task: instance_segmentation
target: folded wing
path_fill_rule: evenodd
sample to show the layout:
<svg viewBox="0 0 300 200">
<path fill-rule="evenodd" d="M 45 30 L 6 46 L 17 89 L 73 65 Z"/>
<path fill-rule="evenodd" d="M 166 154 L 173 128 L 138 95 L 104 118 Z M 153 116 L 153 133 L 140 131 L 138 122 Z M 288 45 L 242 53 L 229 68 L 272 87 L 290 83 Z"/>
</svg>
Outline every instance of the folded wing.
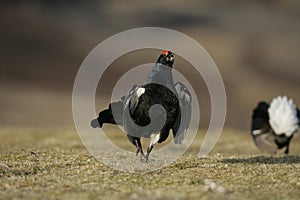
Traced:
<svg viewBox="0 0 300 200">
<path fill-rule="evenodd" d="M 257 107 L 253 110 L 252 117 L 251 128 L 251 132 L 252 136 L 255 136 L 267 133 L 271 131 L 271 128 L 269 122 L 269 115 L 268 110 L 269 106 L 270 105 L 265 102 L 259 102 Z"/>
<path fill-rule="evenodd" d="M 173 129 L 174 140 L 175 144 L 182 144 L 183 141 L 185 137 L 185 135 L 189 126 L 191 118 L 191 97 L 190 93 L 186 87 L 186 86 L 179 82 L 175 84 L 175 88 L 179 102 L 180 106 L 180 111 L 178 116 L 175 122 Z"/>
</svg>

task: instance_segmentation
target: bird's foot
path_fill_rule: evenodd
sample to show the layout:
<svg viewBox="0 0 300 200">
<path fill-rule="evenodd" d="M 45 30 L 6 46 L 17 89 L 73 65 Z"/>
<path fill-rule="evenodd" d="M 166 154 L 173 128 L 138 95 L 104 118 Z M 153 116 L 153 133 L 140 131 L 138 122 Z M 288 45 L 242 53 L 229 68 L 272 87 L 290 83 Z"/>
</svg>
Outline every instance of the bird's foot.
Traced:
<svg viewBox="0 0 300 200">
<path fill-rule="evenodd" d="M 140 158 L 140 162 L 145 163 L 147 162 L 147 160 L 145 156 L 145 154 L 141 154 Z"/>
<path fill-rule="evenodd" d="M 143 162 L 147 162 L 143 159 L 146 159 L 146 157 L 142 149 L 140 148 L 138 148 L 136 153 L 136 157 L 140 152 L 140 161 Z"/>
<path fill-rule="evenodd" d="M 156 162 L 155 159 L 150 158 L 149 154 L 150 156 L 150 154 L 147 153 L 144 158 L 145 158 L 145 161 L 143 162 L 147 163 L 151 163 Z"/>
<path fill-rule="evenodd" d="M 149 160 L 149 154 L 151 154 L 147 152 L 146 156 L 145 154 L 145 159 L 146 161 L 144 162 L 148 162 Z"/>
</svg>

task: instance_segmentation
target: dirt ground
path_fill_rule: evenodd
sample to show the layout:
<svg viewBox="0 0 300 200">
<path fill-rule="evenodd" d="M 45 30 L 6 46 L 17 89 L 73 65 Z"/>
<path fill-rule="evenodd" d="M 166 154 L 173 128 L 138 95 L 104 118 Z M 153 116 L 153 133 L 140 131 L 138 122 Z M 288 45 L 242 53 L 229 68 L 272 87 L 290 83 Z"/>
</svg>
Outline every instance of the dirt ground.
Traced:
<svg viewBox="0 0 300 200">
<path fill-rule="evenodd" d="M 291 144 L 291 154 L 285 157 L 281 152 L 274 156 L 262 153 L 255 147 L 251 137 L 246 131 L 225 130 L 211 153 L 205 158 L 199 158 L 198 154 L 204 133 L 200 131 L 188 151 L 174 163 L 159 170 L 146 173 L 128 173 L 115 170 L 103 164 L 90 155 L 82 144 L 75 130 L 71 128 L 62 130 L 39 130 L 2 128 L 0 135 L 0 199 L 119 199 L 123 198 L 130 199 L 299 199 L 300 193 L 300 146 L 295 145 L 300 142 L 300 137 L 298 133 Z M 110 138 L 113 143 L 124 149 L 134 152 L 134 149 L 123 134 L 115 128 L 108 126 L 105 131 L 111 134 Z M 148 164 L 140 163 L 146 168 Z M 123 159 L 112 156 L 112 159 Z"/>
</svg>

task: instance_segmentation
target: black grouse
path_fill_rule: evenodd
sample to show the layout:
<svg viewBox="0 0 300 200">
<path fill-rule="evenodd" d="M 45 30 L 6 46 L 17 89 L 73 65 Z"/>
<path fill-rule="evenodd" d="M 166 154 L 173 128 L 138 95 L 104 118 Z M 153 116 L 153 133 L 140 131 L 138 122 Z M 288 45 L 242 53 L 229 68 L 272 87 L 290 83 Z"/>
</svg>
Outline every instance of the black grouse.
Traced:
<svg viewBox="0 0 300 200">
<path fill-rule="evenodd" d="M 172 71 L 174 60 L 174 54 L 170 51 L 163 50 L 151 72 L 149 73 L 147 82 L 143 86 L 134 85 L 125 96 L 123 96 L 118 102 L 112 102 L 109 106 L 109 108 L 100 112 L 98 118 L 91 121 L 91 125 L 93 128 L 102 127 L 104 123 L 109 123 L 124 126 L 128 139 L 137 149 L 136 155 L 141 154 L 140 160 L 143 161 L 143 157 L 148 162 L 150 152 L 151 152 L 155 144 L 164 142 L 168 138 L 170 130 L 172 129 L 175 144 L 181 144 L 183 141 L 190 122 L 191 114 L 191 96 L 185 85 L 179 82 L 174 85 Z M 151 138 L 151 140 L 146 155 L 144 154 L 141 143 L 140 137 Z M 166 119 L 164 124 L 160 125 L 161 119 Z M 156 107 L 158 104 L 160 108 Z"/>
<path fill-rule="evenodd" d="M 297 109 L 292 100 L 283 95 L 283 97 L 279 96 L 279 97 L 273 99 L 270 105 L 265 102 L 259 102 L 257 106 L 253 111 L 252 117 L 251 132 L 255 143 L 258 148 L 269 153 L 274 154 L 278 151 L 276 150 L 286 147 L 285 154 L 289 154 L 289 145 L 294 133 L 299 129 L 300 121 L 300 114 L 299 109 Z"/>
</svg>

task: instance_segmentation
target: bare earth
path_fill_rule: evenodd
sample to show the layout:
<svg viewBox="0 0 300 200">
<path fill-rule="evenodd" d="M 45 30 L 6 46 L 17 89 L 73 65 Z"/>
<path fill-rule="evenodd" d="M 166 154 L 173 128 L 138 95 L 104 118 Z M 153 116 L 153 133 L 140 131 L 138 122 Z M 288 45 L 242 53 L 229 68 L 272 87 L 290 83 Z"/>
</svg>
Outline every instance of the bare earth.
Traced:
<svg viewBox="0 0 300 200">
<path fill-rule="evenodd" d="M 257 150 L 252 141 L 251 137 L 247 132 L 228 130 L 223 131 L 220 140 L 207 158 L 199 158 L 198 154 L 204 133 L 200 131 L 195 141 L 186 153 L 173 164 L 160 170 L 146 173 L 128 173 L 117 171 L 106 166 L 91 156 L 82 144 L 74 129 L 39 131 L 40 130 L 2 128 L 0 134 L 0 199 L 129 199 L 299 199 L 300 193 L 300 146 L 295 144 L 300 142 L 300 135 L 296 134 L 291 144 L 291 155 L 285 157 L 281 152 L 275 156 L 264 154 Z M 117 145 L 130 151 L 135 150 L 127 141 L 126 137 L 118 130 L 108 125 L 106 131 L 111 134 L 110 139 Z M 146 163 L 140 163 L 146 167 Z"/>
</svg>

